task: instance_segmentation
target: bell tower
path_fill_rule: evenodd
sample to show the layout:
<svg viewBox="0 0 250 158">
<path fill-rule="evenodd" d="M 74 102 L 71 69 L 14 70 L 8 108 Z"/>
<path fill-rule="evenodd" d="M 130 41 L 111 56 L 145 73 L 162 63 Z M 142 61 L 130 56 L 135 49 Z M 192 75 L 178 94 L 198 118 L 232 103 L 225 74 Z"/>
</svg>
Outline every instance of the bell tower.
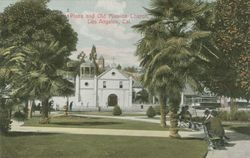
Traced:
<svg viewBox="0 0 250 158">
<path fill-rule="evenodd" d="M 99 69 L 101 72 L 104 70 L 105 66 L 105 61 L 103 56 L 102 55 L 98 58 L 97 62 Z"/>
<path fill-rule="evenodd" d="M 83 78 L 92 78 L 94 77 L 96 72 L 95 71 L 95 66 L 92 62 L 88 61 L 87 61 L 83 63 L 82 63 L 80 67 L 80 76 L 81 80 Z"/>
</svg>

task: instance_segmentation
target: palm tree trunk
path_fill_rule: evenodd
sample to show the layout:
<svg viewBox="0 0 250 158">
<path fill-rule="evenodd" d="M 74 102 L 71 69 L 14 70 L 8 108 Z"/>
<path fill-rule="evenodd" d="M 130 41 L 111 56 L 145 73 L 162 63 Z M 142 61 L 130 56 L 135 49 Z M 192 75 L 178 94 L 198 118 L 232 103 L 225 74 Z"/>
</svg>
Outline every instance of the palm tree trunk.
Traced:
<svg viewBox="0 0 250 158">
<path fill-rule="evenodd" d="M 166 95 L 165 97 L 162 93 L 159 97 L 160 105 L 161 110 L 160 108 L 161 116 L 161 124 L 160 122 L 161 126 L 161 127 L 165 128 L 166 126 Z"/>
<path fill-rule="evenodd" d="M 180 94 L 176 93 L 177 94 L 173 94 L 169 99 L 170 116 L 170 134 L 169 136 L 173 138 L 180 138 L 180 135 L 178 133 L 179 129 L 178 128 L 178 115 L 179 105 L 181 101 L 181 97 Z"/>
<path fill-rule="evenodd" d="M 42 100 L 42 121 L 41 119 L 40 123 L 47 124 L 49 123 L 49 100 L 50 99 L 46 98 Z"/>
<path fill-rule="evenodd" d="M 30 100 L 28 102 L 28 119 L 32 118 L 32 114 L 33 108 L 32 110 L 33 106 L 32 108 L 33 102 L 34 101 Z"/>
</svg>

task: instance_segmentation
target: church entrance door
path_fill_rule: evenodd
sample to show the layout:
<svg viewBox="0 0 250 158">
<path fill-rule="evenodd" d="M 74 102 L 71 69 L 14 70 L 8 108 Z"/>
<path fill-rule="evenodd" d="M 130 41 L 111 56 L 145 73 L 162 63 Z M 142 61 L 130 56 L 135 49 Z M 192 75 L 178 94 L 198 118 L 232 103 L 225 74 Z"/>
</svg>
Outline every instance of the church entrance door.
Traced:
<svg viewBox="0 0 250 158">
<path fill-rule="evenodd" d="M 118 103 L 118 99 L 117 95 L 113 94 L 110 94 L 108 97 L 108 106 L 116 106 Z"/>
</svg>

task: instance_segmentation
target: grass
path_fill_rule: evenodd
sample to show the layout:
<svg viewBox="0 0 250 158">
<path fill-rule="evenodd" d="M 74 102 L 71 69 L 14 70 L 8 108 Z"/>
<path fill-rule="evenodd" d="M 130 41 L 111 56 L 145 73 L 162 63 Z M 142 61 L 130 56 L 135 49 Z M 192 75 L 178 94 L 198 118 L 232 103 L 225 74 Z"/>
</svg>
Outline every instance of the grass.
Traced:
<svg viewBox="0 0 250 158">
<path fill-rule="evenodd" d="M 160 131 L 168 130 L 168 128 L 164 128 L 160 127 L 160 124 L 155 123 L 151 123 L 139 121 L 134 121 L 117 119 L 103 118 L 95 118 L 85 117 L 67 116 L 69 117 L 63 116 L 59 116 L 61 117 L 53 117 L 51 120 L 50 124 L 39 124 L 40 117 L 34 117 L 31 119 L 27 120 L 24 122 L 24 126 L 34 126 L 51 127 L 55 127 L 84 128 L 95 128 L 114 129 L 125 129 L 144 130 L 162 130 Z"/>
<path fill-rule="evenodd" d="M 116 136 L 104 136 L 82 135 L 58 134 L 50 134 L 28 133 L 10 133 L 10 136 L 0 136 L 0 141 L 1 145 L 0 150 L 0 157 L 3 158 L 63 158 L 137 158 L 139 157 L 148 158 L 203 158 L 207 150 L 207 146 L 205 141 L 192 139 L 179 139 L 157 138 L 140 137 Z"/>
<path fill-rule="evenodd" d="M 230 127 L 230 129 L 240 133 L 245 134 L 250 136 L 250 125 L 246 126 L 236 126 Z"/>
<path fill-rule="evenodd" d="M 94 112 L 96 111 L 90 112 L 82 112 L 78 111 L 80 112 L 70 112 L 70 114 L 77 114 L 92 115 L 100 115 L 109 116 L 113 116 L 113 115 L 111 111 L 101 112 L 103 111 L 99 112 Z M 146 116 L 146 111 L 145 114 L 141 113 L 122 113 L 121 117 L 124 116 Z"/>
<path fill-rule="evenodd" d="M 91 112 L 84 112 L 80 111 L 78 112 L 69 112 L 69 114 L 78 114 L 91 115 L 99 115 L 108 116 L 112 116 L 112 112 L 95 112 L 97 111 Z"/>
<path fill-rule="evenodd" d="M 250 136 L 250 124 L 226 124 L 228 125 L 224 125 L 226 129 L 232 130 L 239 133 L 245 134 Z"/>
</svg>

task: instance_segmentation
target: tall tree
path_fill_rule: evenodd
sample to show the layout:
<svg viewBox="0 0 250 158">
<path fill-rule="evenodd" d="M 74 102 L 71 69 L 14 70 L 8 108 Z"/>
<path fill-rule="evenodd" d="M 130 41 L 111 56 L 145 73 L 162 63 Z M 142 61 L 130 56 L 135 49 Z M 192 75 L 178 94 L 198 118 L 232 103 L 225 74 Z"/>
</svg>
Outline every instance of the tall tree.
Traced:
<svg viewBox="0 0 250 158">
<path fill-rule="evenodd" d="M 233 98 L 241 97 L 245 98 L 249 98 L 249 94 L 250 74 L 248 66 L 249 60 L 249 42 L 248 37 L 249 32 L 248 30 L 249 24 L 246 23 L 247 19 L 249 19 L 249 14 L 247 11 L 247 1 L 242 0 L 238 1 L 224 0 L 219 0 L 216 2 L 210 3 L 211 9 L 207 11 L 204 15 L 198 18 L 198 25 L 197 25 L 200 29 L 207 30 L 212 32 L 210 36 L 203 40 L 203 46 L 201 50 L 208 60 L 208 62 L 200 64 L 200 67 L 203 67 L 203 71 L 200 72 L 199 76 L 200 76 L 204 86 L 208 88 L 215 94 L 221 96 L 225 96 Z M 204 53 L 206 52 L 212 52 L 210 53 Z"/>
<path fill-rule="evenodd" d="M 97 54 L 95 45 L 93 45 L 91 51 L 90 55 L 89 56 L 90 61 L 92 61 L 94 63 L 95 67 L 95 72 L 98 76 L 99 72 L 99 68 L 97 62 Z"/>
<path fill-rule="evenodd" d="M 240 86 L 243 90 L 243 94 L 242 97 L 247 99 L 250 100 L 250 57 L 249 53 L 246 52 L 246 53 L 241 54 L 238 61 L 237 65 L 237 69 L 239 73 L 238 78 Z"/>
<path fill-rule="evenodd" d="M 72 28 L 67 18 L 61 11 L 48 9 L 47 4 L 48 0 L 21 0 L 5 8 L 3 13 L 0 16 L 0 47 L 9 48 L 7 47 L 15 46 L 26 45 L 32 42 L 37 41 L 41 41 L 45 42 L 49 44 L 54 41 L 58 41 L 61 48 L 62 47 L 66 46 L 68 50 L 65 55 L 69 55 L 71 51 L 76 49 L 77 38 L 77 34 Z"/>
<path fill-rule="evenodd" d="M 11 118 L 11 113 L 10 115 L 11 108 L 11 104 L 8 104 L 7 97 L 9 97 L 9 83 L 8 79 L 10 75 L 10 71 L 3 66 L 2 62 L 0 62 L 0 134 L 3 133 L 3 134 L 7 133 L 10 128 Z"/>
<path fill-rule="evenodd" d="M 76 76 L 80 76 L 80 65 L 85 62 L 87 56 L 86 55 L 83 51 L 79 53 L 77 57 L 77 60 L 70 60 L 67 64 L 68 70 L 69 68 L 70 73 L 69 75 L 74 78 L 76 79 Z"/>
<path fill-rule="evenodd" d="M 69 61 L 69 57 L 63 55 L 67 49 L 66 47 L 60 47 L 58 42 L 52 42 L 49 46 L 44 42 L 36 42 L 24 47 L 14 47 L 1 52 L 0 56 L 5 58 L 5 66 L 7 67 L 15 64 L 15 69 L 12 70 L 14 74 L 11 78 L 11 95 L 15 97 L 26 97 L 34 99 L 38 99 L 42 101 L 42 117 L 45 124 L 48 120 L 49 104 L 49 99 L 53 96 L 62 95 L 66 96 L 74 92 L 73 84 L 64 77 L 66 67 L 65 63 Z"/>
<path fill-rule="evenodd" d="M 141 60 L 141 64 L 145 69 L 146 71 L 143 76 L 143 81 L 145 85 L 152 89 L 158 94 L 161 107 L 161 126 L 165 127 L 166 125 L 165 111 L 167 100 L 170 108 L 170 137 L 179 137 L 177 128 L 178 122 L 177 114 L 181 98 L 181 93 L 187 82 L 192 86 L 200 87 L 197 79 L 195 73 L 199 72 L 199 67 L 197 63 L 204 61 L 197 46 L 203 47 L 200 39 L 209 35 L 209 32 L 199 30 L 196 26 L 196 18 L 202 15 L 207 8 L 207 6 L 194 0 L 152 0 L 151 3 L 152 9 L 146 9 L 146 11 L 153 17 L 148 20 L 142 21 L 137 25 L 133 26 L 136 30 L 142 34 L 143 38 L 138 42 L 136 54 Z"/>
<path fill-rule="evenodd" d="M 250 61 L 250 55 L 249 51 L 250 47 L 249 35 L 250 37 L 249 24 L 250 15 L 249 10 L 249 0 L 240 0 L 236 1 L 230 0 L 218 0 L 216 4 L 215 11 L 215 21 L 214 30 L 213 34 L 216 45 L 223 54 L 226 61 L 234 71 L 234 76 L 230 76 L 234 79 L 234 84 L 237 89 L 239 89 L 238 93 L 231 97 L 244 97 L 248 99 L 250 98 L 250 71 L 249 67 Z M 235 91 L 235 88 L 229 90 L 231 91 Z"/>
<path fill-rule="evenodd" d="M 56 86 L 61 85 L 67 90 L 69 89 L 70 83 L 66 82 L 59 73 L 59 71 L 66 67 L 66 64 L 71 51 L 75 50 L 77 39 L 77 35 L 72 28 L 66 16 L 62 12 L 55 10 L 51 10 L 47 8 L 47 4 L 48 0 L 39 0 L 35 1 L 31 0 L 22 0 L 12 5 L 8 6 L 0 16 L 0 47 L 6 48 L 10 48 L 10 51 L 4 51 L 4 57 L 2 57 L 5 63 L 11 64 L 10 63 L 15 62 L 15 70 L 12 80 L 12 87 L 16 94 L 26 97 L 37 98 L 42 99 L 44 112 L 42 113 L 45 119 L 48 115 L 47 110 L 48 108 L 47 101 L 49 97 L 57 93 L 57 92 L 61 94 L 65 91 Z M 17 93 L 22 91 L 23 89 L 23 93 Z M 53 73 L 56 76 L 52 76 Z M 34 87 L 31 87 L 32 83 Z M 64 87 L 62 83 L 65 83 Z M 18 78 L 20 78 L 20 83 Z"/>
</svg>

